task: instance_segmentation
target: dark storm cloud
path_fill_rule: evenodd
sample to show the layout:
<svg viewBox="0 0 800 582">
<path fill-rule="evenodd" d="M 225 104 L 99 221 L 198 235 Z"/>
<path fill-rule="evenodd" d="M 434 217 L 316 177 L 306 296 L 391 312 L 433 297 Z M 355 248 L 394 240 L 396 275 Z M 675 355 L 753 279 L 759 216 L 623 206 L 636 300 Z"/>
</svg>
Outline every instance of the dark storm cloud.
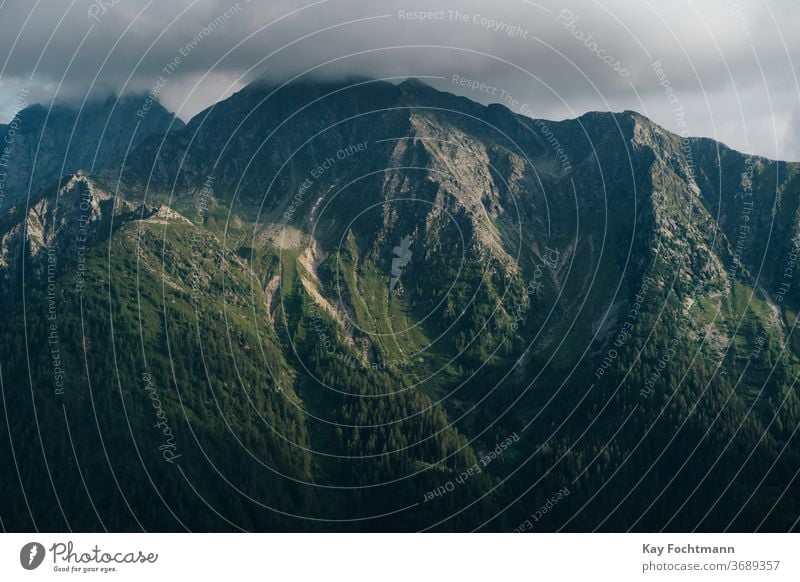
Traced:
<svg viewBox="0 0 800 582">
<path fill-rule="evenodd" d="M 8 56 L 0 76 L 0 105 L 7 120 L 20 87 L 30 88 L 30 100 L 57 98 L 75 100 L 117 92 L 150 92 L 185 119 L 260 75 L 282 80 L 309 70 L 318 75 L 358 74 L 379 77 L 421 76 L 437 86 L 484 102 L 500 101 L 538 116 L 560 118 L 578 115 L 588 110 L 638 109 L 672 130 L 715 137 L 735 147 L 773 157 L 798 157 L 800 141 L 795 130 L 800 111 L 793 59 L 799 55 L 800 4 L 786 1 L 780 8 L 755 0 L 718 0 L 714 2 L 592 1 L 537 2 L 517 0 L 442 2 L 330 0 L 304 3 L 213 0 L 148 2 L 141 0 L 50 0 L 31 3 L 13 0 L 0 7 L 0 56 Z"/>
</svg>

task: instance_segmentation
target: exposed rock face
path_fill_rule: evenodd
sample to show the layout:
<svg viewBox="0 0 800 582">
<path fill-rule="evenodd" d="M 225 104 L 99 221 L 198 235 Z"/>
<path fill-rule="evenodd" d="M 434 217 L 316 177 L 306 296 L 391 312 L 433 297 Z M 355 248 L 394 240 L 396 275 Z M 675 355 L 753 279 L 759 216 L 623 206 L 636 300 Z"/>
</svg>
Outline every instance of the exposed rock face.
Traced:
<svg viewBox="0 0 800 582">
<path fill-rule="evenodd" d="M 129 204 L 120 198 L 115 205 L 112 195 L 82 171 L 64 179 L 53 194 L 42 196 L 27 208 L 22 203 L 8 212 L 8 216 L 25 217 L 4 233 L 0 249 L 0 266 L 6 279 L 16 277 L 23 262 L 33 269 L 27 275 L 40 279 L 49 265 L 53 268 L 74 258 L 79 250 L 84 251 L 96 242 L 98 235 L 98 226 L 103 219 L 129 208 Z"/>
</svg>

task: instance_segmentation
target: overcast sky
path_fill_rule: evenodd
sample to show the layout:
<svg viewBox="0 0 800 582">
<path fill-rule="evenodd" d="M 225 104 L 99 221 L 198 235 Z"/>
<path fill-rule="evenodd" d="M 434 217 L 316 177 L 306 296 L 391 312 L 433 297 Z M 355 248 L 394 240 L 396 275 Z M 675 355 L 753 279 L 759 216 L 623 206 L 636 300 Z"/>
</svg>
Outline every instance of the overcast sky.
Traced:
<svg viewBox="0 0 800 582">
<path fill-rule="evenodd" d="M 690 135 L 714 137 L 739 150 L 781 159 L 800 160 L 800 85 L 795 65 L 800 55 L 800 1 L 722 0 L 582 0 L 557 2 L 520 0 L 396 1 L 171 0 L 0 0 L 0 121 L 8 122 L 19 105 L 58 98 L 76 101 L 119 93 L 156 91 L 161 102 L 185 120 L 261 75 L 284 80 L 300 74 L 339 75 L 352 73 L 380 78 L 422 77 L 435 86 L 485 102 L 505 100 L 511 108 L 526 114 L 553 119 L 574 117 L 590 110 L 639 110 L 670 130 Z M 422 20 L 414 12 L 419 10 L 436 11 Z M 474 87 L 460 84 L 460 79 L 475 81 Z"/>
</svg>

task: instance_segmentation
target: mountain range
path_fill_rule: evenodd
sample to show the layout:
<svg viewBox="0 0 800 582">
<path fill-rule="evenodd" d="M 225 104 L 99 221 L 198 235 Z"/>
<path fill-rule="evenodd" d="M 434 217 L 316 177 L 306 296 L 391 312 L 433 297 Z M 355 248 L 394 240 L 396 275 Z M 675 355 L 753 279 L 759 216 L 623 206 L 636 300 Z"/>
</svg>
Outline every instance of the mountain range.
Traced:
<svg viewBox="0 0 800 582">
<path fill-rule="evenodd" d="M 742 154 L 710 139 L 677 137 L 636 112 L 594 112 L 566 121 L 541 120 L 437 90 L 413 78 L 400 83 L 355 78 L 252 84 L 183 123 L 157 104 L 142 118 L 140 98 L 111 99 L 84 109 L 32 106 L 20 112 L 0 224 L 0 283 L 6 298 L 0 354 L 3 406 L 0 431 L 0 517 L 5 530 L 90 531 L 783 531 L 797 529 L 800 403 L 795 378 L 800 369 L 800 341 L 794 334 L 800 302 L 797 260 L 800 243 L 800 165 Z"/>
</svg>

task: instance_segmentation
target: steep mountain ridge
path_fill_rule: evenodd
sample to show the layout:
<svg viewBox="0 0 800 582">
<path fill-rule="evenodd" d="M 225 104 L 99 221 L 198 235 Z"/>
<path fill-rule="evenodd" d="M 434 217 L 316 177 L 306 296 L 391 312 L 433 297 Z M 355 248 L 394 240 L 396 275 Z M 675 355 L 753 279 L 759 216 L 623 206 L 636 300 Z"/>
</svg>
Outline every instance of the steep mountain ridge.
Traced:
<svg viewBox="0 0 800 582">
<path fill-rule="evenodd" d="M 3 157 L 4 177 L 0 210 L 5 210 L 38 195 L 42 189 L 64 175 L 83 170 L 94 172 L 120 164 L 130 152 L 152 136 L 183 127 L 183 123 L 155 101 L 144 115 L 140 109 L 145 98 L 134 96 L 120 97 L 111 97 L 103 101 L 89 102 L 79 107 L 71 104 L 55 103 L 48 107 L 36 104 L 27 107 L 17 113 L 12 124 L 0 127 L 0 136 L 6 145 Z"/>
<path fill-rule="evenodd" d="M 536 530 L 791 529 L 798 514 L 794 430 L 800 422 L 800 404 L 792 378 L 800 371 L 800 351 L 793 334 L 798 298 L 792 275 L 797 251 L 798 165 L 740 155 L 713 141 L 674 136 L 637 113 L 591 113 L 561 122 L 532 119 L 435 90 L 416 79 L 398 84 L 358 78 L 344 82 L 301 81 L 281 87 L 256 83 L 194 117 L 185 128 L 148 138 L 129 154 L 122 168 L 75 173 L 0 218 L 3 284 L 14 290 L 0 345 L 7 440 L 0 441 L 0 460 L 23 467 L 2 492 L 0 515 L 12 527 L 202 530 L 512 530 L 564 486 L 571 492 Z M 57 272 L 46 276 L 47 249 L 59 258 Z M 85 491 L 65 486 L 89 475 Z M 53 486 L 34 476 L 51 470 Z M 11 339 L 24 328 L 25 345 Z"/>
</svg>

